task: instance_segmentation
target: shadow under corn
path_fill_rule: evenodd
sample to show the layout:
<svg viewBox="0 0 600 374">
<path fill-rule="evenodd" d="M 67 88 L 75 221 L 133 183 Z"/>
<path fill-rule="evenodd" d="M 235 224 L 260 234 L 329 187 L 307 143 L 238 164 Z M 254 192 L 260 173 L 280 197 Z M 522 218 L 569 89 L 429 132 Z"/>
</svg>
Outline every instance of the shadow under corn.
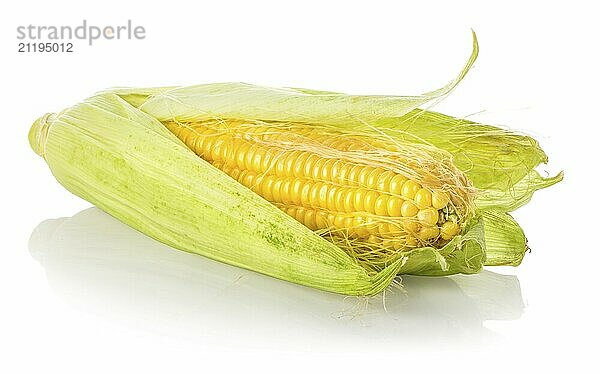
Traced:
<svg viewBox="0 0 600 374">
<path fill-rule="evenodd" d="M 89 208 L 69 218 L 49 219 L 39 224 L 32 233 L 29 244 L 30 254 L 44 267 L 51 290 L 72 308 L 100 319 L 147 332 L 193 339 L 203 339 L 210 336 L 228 336 L 232 338 L 259 338 L 282 347 L 293 347 L 308 340 L 353 343 L 367 340 L 372 344 L 382 343 L 403 346 L 467 343 L 476 344 L 493 339 L 493 335 L 483 324 L 489 320 L 511 320 L 520 318 L 524 308 L 518 278 L 486 271 L 473 276 L 429 277 L 402 276 L 403 289 L 391 288 L 383 294 L 370 298 L 346 297 L 293 284 L 171 248 L 156 241 L 125 225 L 97 208 Z"/>
</svg>

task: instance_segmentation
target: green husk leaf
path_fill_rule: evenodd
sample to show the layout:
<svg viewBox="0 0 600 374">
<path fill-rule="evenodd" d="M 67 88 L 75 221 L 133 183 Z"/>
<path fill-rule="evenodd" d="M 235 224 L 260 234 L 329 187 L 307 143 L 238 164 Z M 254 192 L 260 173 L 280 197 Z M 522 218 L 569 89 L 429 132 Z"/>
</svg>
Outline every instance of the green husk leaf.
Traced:
<svg viewBox="0 0 600 374">
<path fill-rule="evenodd" d="M 522 229 L 514 219 L 507 213 L 503 211 L 493 210 L 487 210 L 481 213 L 485 227 L 486 257 L 485 265 L 494 266 L 504 265 L 517 266 L 521 263 L 527 248 L 527 241 Z"/>
<path fill-rule="evenodd" d="M 483 210 L 497 210 L 507 212 L 513 211 L 526 204 L 530 201 L 534 192 L 538 190 L 551 186 L 563 180 L 564 174 L 562 171 L 555 176 L 547 178 L 543 177 L 535 170 L 531 170 L 526 176 L 506 190 L 502 191 L 489 189 L 490 190 L 482 190 L 477 198 L 476 203 L 478 209 Z"/>
<path fill-rule="evenodd" d="M 541 163 L 547 163 L 548 159 L 536 140 L 528 136 L 494 126 L 482 124 L 433 112 L 418 109 L 400 118 L 388 118 L 380 119 L 375 125 L 393 137 L 426 143 L 447 151 L 453 155 L 453 161 L 458 168 L 465 172 L 475 187 L 481 190 L 490 190 L 507 191 L 515 184 L 526 176 Z"/>
<path fill-rule="evenodd" d="M 426 248 L 405 253 L 378 273 L 367 271 L 345 252 L 301 224 L 196 155 L 154 118 L 132 106 L 115 94 L 105 93 L 93 97 L 56 115 L 47 115 L 34 122 L 29 137 L 32 148 L 44 158 L 58 181 L 69 190 L 134 228 L 170 246 L 292 282 L 333 292 L 351 295 L 373 295 L 385 289 L 399 273 L 448 274 L 479 271 L 483 262 L 483 234 L 477 223 L 465 234 L 457 237 L 443 249 Z"/>
<path fill-rule="evenodd" d="M 181 121 L 198 121 L 217 118 L 230 118 L 313 123 L 325 123 L 344 127 L 365 123 L 371 123 L 381 118 L 390 117 L 399 117 L 426 103 L 443 97 L 452 91 L 465 76 L 476 60 L 479 49 L 476 36 L 473 31 L 473 47 L 471 55 L 456 78 L 446 85 L 436 90 L 416 96 L 349 95 L 331 92 L 288 88 L 271 88 L 242 83 L 220 83 L 171 88 L 130 89 L 124 88 L 110 90 L 127 101 L 160 121 L 174 120 Z"/>
</svg>

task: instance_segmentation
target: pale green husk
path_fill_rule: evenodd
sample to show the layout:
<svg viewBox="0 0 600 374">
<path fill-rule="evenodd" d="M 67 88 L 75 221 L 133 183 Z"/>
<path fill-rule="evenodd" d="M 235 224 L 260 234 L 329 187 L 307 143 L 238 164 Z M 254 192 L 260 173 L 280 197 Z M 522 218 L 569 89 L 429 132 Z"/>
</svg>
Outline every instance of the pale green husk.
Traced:
<svg viewBox="0 0 600 374">
<path fill-rule="evenodd" d="M 168 245 L 299 284 L 348 295 L 373 295 L 385 289 L 398 274 L 441 275 L 479 272 L 484 265 L 519 265 L 527 247 L 525 237 L 520 227 L 507 213 L 528 202 L 535 190 L 552 185 L 562 179 L 562 173 L 553 178 L 543 178 L 533 169 L 548 158 L 532 138 L 492 126 L 478 124 L 416 108 L 429 101 L 438 99 L 449 93 L 464 76 L 476 59 L 478 47 L 474 36 L 472 54 L 457 78 L 441 89 L 419 96 L 359 96 L 304 89 L 277 89 L 240 83 L 140 89 L 128 88 L 105 91 L 56 115 L 47 115 L 36 121 L 30 133 L 30 142 L 36 153 L 43 155 L 56 178 L 68 189 L 138 230 Z M 378 273 L 366 270 L 342 250 L 305 227 L 254 193 L 198 157 L 165 128 L 160 121 L 195 121 L 216 118 L 229 118 L 328 125 L 350 130 L 370 131 L 397 139 L 430 144 L 448 153 L 478 189 L 477 213 L 464 232 L 440 249 L 426 247 L 409 251 Z"/>
</svg>

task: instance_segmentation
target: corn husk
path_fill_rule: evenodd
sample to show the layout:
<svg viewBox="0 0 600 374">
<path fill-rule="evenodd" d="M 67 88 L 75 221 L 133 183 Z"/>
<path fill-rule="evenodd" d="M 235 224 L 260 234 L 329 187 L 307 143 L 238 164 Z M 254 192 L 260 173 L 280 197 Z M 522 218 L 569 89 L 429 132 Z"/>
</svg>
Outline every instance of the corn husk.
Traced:
<svg viewBox="0 0 600 374">
<path fill-rule="evenodd" d="M 441 89 L 418 96 L 357 96 L 303 89 L 276 89 L 239 83 L 140 89 L 115 89 L 103 92 L 55 115 L 46 115 L 35 122 L 30 133 L 31 147 L 45 159 L 57 180 L 69 190 L 143 233 L 173 247 L 292 282 L 333 292 L 351 295 L 371 295 L 381 292 L 400 274 L 441 275 L 478 273 L 484 265 L 519 264 L 527 246 L 521 228 L 505 213 L 527 202 L 535 190 L 556 183 L 563 175 L 548 179 L 542 178 L 532 169 L 547 158 L 536 142 L 530 138 L 493 127 L 476 124 L 417 109 L 421 105 L 447 95 L 464 76 L 475 60 L 479 48 L 474 37 L 473 52 L 457 78 Z M 450 155 L 481 192 L 477 201 L 478 211 L 465 230 L 440 249 L 427 247 L 407 251 L 378 271 L 362 267 L 344 251 L 310 230 L 196 155 L 162 125 L 161 121 L 197 121 L 216 118 L 233 118 L 251 120 L 324 124 L 346 130 L 357 128 L 400 140 L 427 143 Z M 493 156 L 502 156 L 500 164 L 492 162 Z"/>
</svg>

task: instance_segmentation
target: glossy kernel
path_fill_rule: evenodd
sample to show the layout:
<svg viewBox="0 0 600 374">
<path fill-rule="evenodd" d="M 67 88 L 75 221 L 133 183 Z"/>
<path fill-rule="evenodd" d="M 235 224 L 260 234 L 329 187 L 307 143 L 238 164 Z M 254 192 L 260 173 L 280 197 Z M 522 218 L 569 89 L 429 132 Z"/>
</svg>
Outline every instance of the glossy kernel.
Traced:
<svg viewBox="0 0 600 374">
<path fill-rule="evenodd" d="M 383 216 L 387 214 L 387 211 L 388 197 L 384 195 L 379 195 L 376 201 L 375 202 L 374 210 L 376 215 Z"/>
<path fill-rule="evenodd" d="M 435 239 L 438 237 L 439 233 L 439 228 L 436 226 L 425 226 L 427 227 L 422 227 L 420 231 L 417 234 L 418 238 L 423 241 L 427 241 L 430 240 Z"/>
<path fill-rule="evenodd" d="M 364 209 L 368 212 L 374 214 L 376 213 L 375 209 L 375 205 L 377 198 L 378 200 L 379 194 L 376 192 L 371 190 L 367 192 L 364 198 Z"/>
<path fill-rule="evenodd" d="M 422 188 L 416 192 L 414 199 L 415 205 L 420 209 L 424 209 L 432 206 L 432 194 L 426 189 Z"/>
<path fill-rule="evenodd" d="M 388 215 L 394 217 L 398 217 L 402 215 L 401 211 L 401 207 L 402 207 L 404 201 L 396 196 L 392 196 L 388 199 L 387 204 L 387 211 Z"/>
<path fill-rule="evenodd" d="M 366 187 L 369 189 L 377 189 L 379 182 L 380 176 L 383 174 L 384 170 L 380 168 L 375 168 L 374 170 L 369 173 L 366 182 Z"/>
<path fill-rule="evenodd" d="M 425 226 L 431 226 L 435 225 L 438 221 L 439 216 L 437 211 L 433 208 L 427 208 L 421 210 L 417 213 L 417 217 L 420 223 Z"/>
<path fill-rule="evenodd" d="M 451 239 L 455 236 L 459 234 L 460 230 L 460 226 L 457 224 L 451 221 L 447 221 L 441 226 L 440 233 L 441 237 L 446 240 L 450 240 Z"/>
<path fill-rule="evenodd" d="M 422 188 L 419 184 L 412 180 L 408 180 L 403 184 L 401 193 L 405 198 L 409 199 L 413 199 L 418 191 Z"/>
<path fill-rule="evenodd" d="M 448 194 L 446 192 L 437 190 L 439 191 L 433 191 L 432 194 L 432 206 L 436 209 L 442 209 L 447 206 L 450 200 Z"/>
<path fill-rule="evenodd" d="M 408 201 L 404 201 L 401 207 L 401 215 L 404 217 L 412 217 L 416 216 L 419 211 L 419 209 L 417 208 L 413 202 L 406 200 Z"/>
<path fill-rule="evenodd" d="M 399 174 L 397 174 L 393 177 L 392 177 L 389 183 L 389 192 L 394 195 L 401 195 L 402 193 L 402 189 L 404 182 L 405 184 L 406 179 L 405 177 Z"/>
</svg>

